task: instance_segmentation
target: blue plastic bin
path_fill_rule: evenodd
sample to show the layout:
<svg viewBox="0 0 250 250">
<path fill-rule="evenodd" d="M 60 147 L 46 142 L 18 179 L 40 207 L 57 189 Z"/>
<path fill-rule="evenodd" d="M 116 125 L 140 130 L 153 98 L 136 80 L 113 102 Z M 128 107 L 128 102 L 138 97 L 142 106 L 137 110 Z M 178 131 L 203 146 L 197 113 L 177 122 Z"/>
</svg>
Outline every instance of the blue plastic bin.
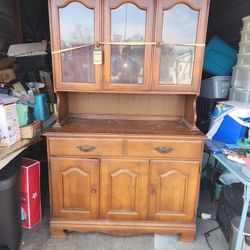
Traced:
<svg viewBox="0 0 250 250">
<path fill-rule="evenodd" d="M 230 116 L 226 115 L 224 118 L 223 122 L 221 123 L 220 127 L 216 133 L 213 137 L 213 140 L 216 140 L 221 141 L 225 143 L 232 144 L 236 144 L 237 140 L 240 138 L 245 137 L 246 134 L 248 129 L 246 126 L 240 124 L 232 118 Z M 241 119 L 244 120 L 246 119 Z"/>
<path fill-rule="evenodd" d="M 44 121 L 48 119 L 49 117 L 49 116 L 48 98 L 46 94 L 38 94 L 36 95 L 35 96 L 34 113 L 35 118 L 36 120 L 40 120 Z"/>
<path fill-rule="evenodd" d="M 205 49 L 204 59 L 203 70 L 211 74 L 218 76 L 225 76 L 229 75 L 232 70 L 232 68 L 235 64 L 237 59 L 237 51 L 218 37 L 214 36 L 208 43 Z"/>
</svg>

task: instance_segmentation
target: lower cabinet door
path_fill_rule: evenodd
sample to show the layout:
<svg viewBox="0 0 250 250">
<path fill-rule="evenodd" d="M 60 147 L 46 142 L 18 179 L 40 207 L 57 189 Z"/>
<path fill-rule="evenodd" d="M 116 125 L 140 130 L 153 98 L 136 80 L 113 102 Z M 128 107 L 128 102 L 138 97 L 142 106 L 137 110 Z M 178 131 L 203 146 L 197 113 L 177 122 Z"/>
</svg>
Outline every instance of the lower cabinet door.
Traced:
<svg viewBox="0 0 250 250">
<path fill-rule="evenodd" d="M 150 160 L 149 187 L 149 219 L 154 220 L 172 222 L 190 222 L 194 220 L 199 186 L 199 162 L 170 161 L 158 160 Z"/>
<path fill-rule="evenodd" d="M 100 181 L 100 191 L 101 189 L 100 198 L 100 217 L 103 219 L 128 220 L 146 220 L 148 191 L 148 179 L 149 161 L 145 160 L 114 159 L 105 159 L 101 160 Z"/>
<path fill-rule="evenodd" d="M 99 160 L 95 159 L 66 159 L 61 158 L 57 159 L 51 159 L 50 162 L 51 190 L 52 211 L 53 217 L 60 217 L 66 219 L 93 219 L 98 218 L 99 214 Z"/>
</svg>

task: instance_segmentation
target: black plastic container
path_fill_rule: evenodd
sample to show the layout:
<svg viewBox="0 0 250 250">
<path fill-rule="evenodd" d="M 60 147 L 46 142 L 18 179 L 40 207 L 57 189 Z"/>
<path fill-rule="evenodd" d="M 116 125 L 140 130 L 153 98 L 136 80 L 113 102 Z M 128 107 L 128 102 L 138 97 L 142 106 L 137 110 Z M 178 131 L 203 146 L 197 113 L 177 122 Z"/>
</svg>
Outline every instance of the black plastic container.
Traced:
<svg viewBox="0 0 250 250">
<path fill-rule="evenodd" d="M 11 162 L 0 171 L 0 249 L 18 250 L 20 246 L 22 229 L 21 226 L 21 219 L 20 196 L 20 180 L 19 175 L 21 163 L 20 158 L 16 157 L 17 159 L 12 160 Z"/>
<path fill-rule="evenodd" d="M 210 121 L 214 110 L 216 105 L 218 102 L 228 100 L 226 99 L 210 99 L 198 96 L 197 98 L 196 105 L 197 116 L 197 120 L 196 124 L 199 129 L 205 134 L 208 132 Z"/>
<path fill-rule="evenodd" d="M 49 55 L 36 55 L 34 56 L 28 56 L 20 57 L 16 57 L 16 63 L 20 65 L 19 73 L 20 72 L 27 72 L 43 70 L 45 71 L 49 71 L 50 69 L 51 60 Z"/>
</svg>

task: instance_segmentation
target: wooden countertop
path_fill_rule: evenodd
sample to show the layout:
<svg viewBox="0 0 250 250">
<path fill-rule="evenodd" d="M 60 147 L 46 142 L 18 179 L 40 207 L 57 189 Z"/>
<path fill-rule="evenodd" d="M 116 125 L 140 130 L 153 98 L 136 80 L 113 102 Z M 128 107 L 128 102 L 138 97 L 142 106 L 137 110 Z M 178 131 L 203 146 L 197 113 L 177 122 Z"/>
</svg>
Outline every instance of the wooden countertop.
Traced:
<svg viewBox="0 0 250 250">
<path fill-rule="evenodd" d="M 59 136 L 85 136 L 86 134 L 91 135 L 95 134 L 109 136 L 121 135 L 125 136 L 130 135 L 143 136 L 150 136 L 183 137 L 198 137 L 202 139 L 207 138 L 198 130 L 192 130 L 185 125 L 183 121 L 145 120 L 135 120 L 113 119 L 96 119 L 84 118 L 86 119 L 71 118 L 66 122 L 64 126 L 60 127 L 53 127 L 46 132 L 45 135 L 48 136 L 58 135 Z"/>
</svg>

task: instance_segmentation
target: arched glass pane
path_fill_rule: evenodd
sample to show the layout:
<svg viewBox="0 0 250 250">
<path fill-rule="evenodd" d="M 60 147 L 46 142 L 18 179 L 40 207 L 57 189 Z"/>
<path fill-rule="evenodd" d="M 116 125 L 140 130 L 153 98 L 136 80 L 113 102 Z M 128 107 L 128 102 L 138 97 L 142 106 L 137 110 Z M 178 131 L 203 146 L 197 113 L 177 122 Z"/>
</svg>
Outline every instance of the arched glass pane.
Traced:
<svg viewBox="0 0 250 250">
<path fill-rule="evenodd" d="M 111 47 L 111 82 L 114 83 L 139 84 L 143 84 L 144 62 L 144 54 L 145 46 L 123 46 L 115 45 Z M 111 38 L 112 42 L 136 42 L 145 41 L 146 24 L 146 11 L 139 8 L 131 3 L 126 3 L 111 11 Z"/>
<path fill-rule="evenodd" d="M 198 12 L 193 10 L 185 4 L 178 4 L 172 8 L 164 11 L 163 20 L 163 24 L 162 41 L 167 44 L 162 46 L 161 53 L 160 80 L 160 84 L 191 84 L 192 80 L 193 66 L 194 58 L 195 46 L 182 46 L 179 44 L 195 44 L 196 40 L 197 28 L 198 16 Z"/>
<path fill-rule="evenodd" d="M 140 9 L 136 6 L 134 4 L 128 3 L 124 3 L 126 4 L 123 4 L 119 7 L 118 8 L 111 11 L 111 38 L 113 42 L 118 42 L 139 41 L 143 41 L 145 40 L 146 18 L 146 11 Z"/>
<path fill-rule="evenodd" d="M 179 5 L 175 5 L 173 8 L 164 11 L 163 22 L 163 33 L 162 38 L 163 42 L 168 43 L 195 43 L 196 39 L 197 27 L 198 16 L 198 12 L 193 10 L 186 5 L 184 4 L 177 4 Z"/>
<path fill-rule="evenodd" d="M 94 11 L 86 7 L 82 4 L 78 2 L 74 2 L 63 8 L 59 9 L 60 26 L 60 30 L 61 46 L 62 49 L 75 46 L 77 45 L 88 44 L 94 43 Z"/>
<path fill-rule="evenodd" d="M 77 47 L 78 46 L 86 45 L 86 47 L 79 49 L 61 53 L 62 69 L 62 76 L 64 82 L 88 82 L 93 83 L 95 81 L 94 72 L 93 58 L 94 42 L 94 10 L 90 9 L 86 7 L 82 4 L 78 2 L 73 2 L 63 8 L 59 8 L 60 31 L 60 35 L 61 49 Z"/>
</svg>

